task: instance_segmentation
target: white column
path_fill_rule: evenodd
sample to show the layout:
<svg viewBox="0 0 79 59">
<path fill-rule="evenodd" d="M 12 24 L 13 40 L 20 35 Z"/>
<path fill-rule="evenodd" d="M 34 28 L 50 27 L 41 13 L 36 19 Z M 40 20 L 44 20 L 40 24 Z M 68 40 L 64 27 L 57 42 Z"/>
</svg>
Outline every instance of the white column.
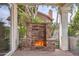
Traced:
<svg viewBox="0 0 79 59">
<path fill-rule="evenodd" d="M 11 26 L 11 35 L 10 46 L 12 51 L 15 51 L 17 47 L 18 43 L 17 45 L 18 37 L 18 32 L 17 19 L 17 4 L 12 4 L 11 11 L 11 23 L 12 21 Z"/>
<path fill-rule="evenodd" d="M 62 19 L 60 19 L 60 34 L 59 32 L 60 36 L 59 34 L 60 44 L 60 49 L 64 50 L 68 50 L 68 12 L 66 8 L 68 7 L 62 7 L 61 10 L 62 15 Z"/>
</svg>

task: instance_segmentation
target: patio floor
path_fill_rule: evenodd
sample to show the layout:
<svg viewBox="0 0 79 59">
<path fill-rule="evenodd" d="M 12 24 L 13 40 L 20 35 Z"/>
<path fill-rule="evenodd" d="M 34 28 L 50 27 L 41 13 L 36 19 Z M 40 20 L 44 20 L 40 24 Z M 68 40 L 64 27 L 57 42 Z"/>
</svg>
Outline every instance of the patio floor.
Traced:
<svg viewBox="0 0 79 59">
<path fill-rule="evenodd" d="M 14 54 L 11 56 L 73 56 L 73 54 L 71 52 L 67 51 L 63 51 L 59 49 L 57 49 L 54 51 L 47 51 L 35 50 L 29 50 L 25 49 L 21 50 L 17 49 L 19 50 L 16 50 Z"/>
</svg>

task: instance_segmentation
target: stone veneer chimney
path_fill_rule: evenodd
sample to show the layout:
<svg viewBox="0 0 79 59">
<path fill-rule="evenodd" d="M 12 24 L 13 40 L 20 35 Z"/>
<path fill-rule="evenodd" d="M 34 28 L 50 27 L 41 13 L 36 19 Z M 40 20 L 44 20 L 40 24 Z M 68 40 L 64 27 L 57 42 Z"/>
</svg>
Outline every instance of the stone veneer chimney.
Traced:
<svg viewBox="0 0 79 59">
<path fill-rule="evenodd" d="M 51 19 L 52 17 L 52 12 L 51 8 L 48 12 L 48 15 Z"/>
</svg>

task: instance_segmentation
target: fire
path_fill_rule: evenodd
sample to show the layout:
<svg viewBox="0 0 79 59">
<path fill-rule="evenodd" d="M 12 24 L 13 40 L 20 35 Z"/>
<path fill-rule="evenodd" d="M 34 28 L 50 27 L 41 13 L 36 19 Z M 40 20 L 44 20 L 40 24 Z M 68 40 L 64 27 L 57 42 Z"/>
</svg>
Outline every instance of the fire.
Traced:
<svg viewBox="0 0 79 59">
<path fill-rule="evenodd" d="M 45 41 L 41 40 L 38 40 L 34 42 L 34 46 L 39 46 L 37 47 L 44 46 L 45 45 Z"/>
</svg>

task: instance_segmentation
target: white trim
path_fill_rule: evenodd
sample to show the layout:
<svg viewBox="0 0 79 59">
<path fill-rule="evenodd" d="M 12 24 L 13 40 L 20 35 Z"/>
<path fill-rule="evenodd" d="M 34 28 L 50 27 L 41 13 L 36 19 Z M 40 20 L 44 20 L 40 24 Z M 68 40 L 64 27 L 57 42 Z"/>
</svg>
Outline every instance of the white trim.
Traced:
<svg viewBox="0 0 79 59">
<path fill-rule="evenodd" d="M 11 11 L 11 24 L 10 35 L 11 33 L 10 38 L 10 51 L 3 56 L 10 56 L 15 52 L 18 47 L 18 42 L 17 41 L 19 40 L 18 35 L 17 22 L 17 4 L 12 4 Z"/>
<path fill-rule="evenodd" d="M 15 51 L 16 50 L 12 50 L 10 51 L 3 56 L 11 56 Z"/>
<path fill-rule="evenodd" d="M 68 13 L 67 9 L 63 10 L 63 8 L 60 10 L 64 11 L 62 13 L 62 18 L 60 20 L 60 27 L 59 32 L 60 30 L 60 37 L 59 35 L 60 39 L 59 37 L 60 41 L 60 49 L 65 50 L 69 50 L 68 47 Z M 66 8 L 68 7 L 63 7 Z"/>
</svg>

